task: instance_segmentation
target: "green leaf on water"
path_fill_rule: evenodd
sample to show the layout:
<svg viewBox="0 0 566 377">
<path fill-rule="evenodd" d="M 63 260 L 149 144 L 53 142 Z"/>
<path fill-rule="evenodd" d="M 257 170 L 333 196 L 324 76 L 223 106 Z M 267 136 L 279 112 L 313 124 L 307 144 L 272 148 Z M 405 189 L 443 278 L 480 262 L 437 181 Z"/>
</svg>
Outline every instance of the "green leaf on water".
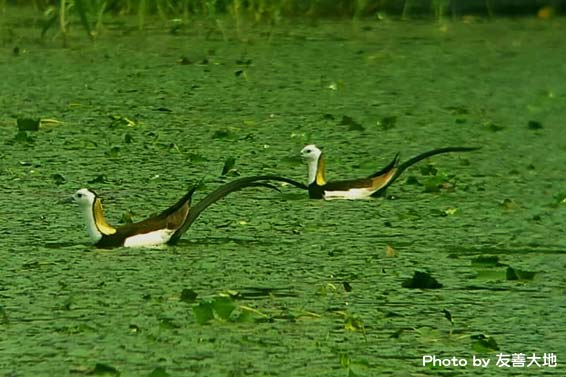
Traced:
<svg viewBox="0 0 566 377">
<path fill-rule="evenodd" d="M 187 303 L 194 303 L 198 295 L 194 290 L 185 288 L 186 289 L 183 289 L 180 295 L 180 300 Z"/>
<path fill-rule="evenodd" d="M 443 313 L 445 317 L 452 325 L 454 324 L 452 314 L 447 309 L 443 309 Z"/>
<path fill-rule="evenodd" d="M 91 375 L 109 377 L 115 377 L 120 376 L 120 372 L 115 368 L 109 365 L 104 364 L 100 363 L 97 363 L 94 369 L 86 373 L 87 375 Z"/>
<path fill-rule="evenodd" d="M 234 157 L 230 157 L 225 160 L 223 168 L 221 174 L 223 176 L 227 175 L 229 173 L 234 171 L 234 168 L 236 160 Z"/>
<path fill-rule="evenodd" d="M 413 277 L 405 280 L 402 284 L 402 287 L 407 288 L 416 289 L 414 288 L 427 289 L 436 289 L 441 288 L 444 286 L 439 282 L 427 272 L 415 271 Z"/>
<path fill-rule="evenodd" d="M 44 19 L 42 23 L 43 24 L 41 32 L 41 38 L 43 38 L 47 32 L 52 26 L 56 24 L 59 15 L 58 12 L 55 7 L 51 6 L 50 6 L 44 11 L 44 15 L 48 17 L 45 21 Z"/>
<path fill-rule="evenodd" d="M 202 162 L 207 161 L 206 157 L 201 154 L 197 153 L 187 153 L 187 155 L 186 156 L 189 161 L 194 162 Z"/>
<path fill-rule="evenodd" d="M 213 302 L 213 308 L 214 312 L 219 318 L 223 320 L 228 321 L 232 312 L 236 309 L 236 306 L 232 299 L 228 297 L 221 297 L 223 296 L 215 298 Z"/>
<path fill-rule="evenodd" d="M 163 367 L 157 367 L 147 376 L 150 377 L 170 377 L 170 374 L 166 372 L 165 368 Z"/>
<path fill-rule="evenodd" d="M 505 198 L 504 200 L 499 203 L 502 208 L 506 210 L 513 210 L 519 208 L 519 204 L 515 201 L 514 200 L 509 198 Z"/>
<path fill-rule="evenodd" d="M 212 136 L 213 139 L 225 139 L 223 138 L 230 139 L 235 139 L 237 136 L 235 132 L 233 130 L 229 129 L 221 129 L 215 131 Z"/>
<path fill-rule="evenodd" d="M 490 267 L 498 267 L 503 266 L 505 265 L 499 262 L 499 257 L 494 255 L 493 256 L 489 255 L 491 256 L 479 256 L 471 260 L 471 265 L 473 266 Z"/>
<path fill-rule="evenodd" d="M 529 120 L 531 121 L 528 121 L 528 129 L 533 130 L 538 130 L 543 128 L 542 123 L 538 121 L 533 120 Z"/>
<path fill-rule="evenodd" d="M 136 122 L 124 116 L 110 114 L 109 117 L 111 120 L 111 125 L 112 127 L 121 126 L 127 126 L 132 127 L 136 125 Z"/>
<path fill-rule="evenodd" d="M 358 315 L 354 314 L 347 314 L 345 318 L 344 319 L 344 327 L 346 330 L 353 331 L 360 331 L 365 333 L 365 329 L 363 321 Z"/>
<path fill-rule="evenodd" d="M 441 188 L 445 187 L 447 182 L 448 182 L 448 176 L 442 173 L 439 174 L 423 180 L 422 183 L 424 187 L 424 191 L 428 193 L 433 193 L 438 192 L 442 189 Z"/>
<path fill-rule="evenodd" d="M 423 175 L 429 176 L 433 176 L 437 175 L 438 171 L 438 170 L 434 165 L 430 164 L 424 164 L 426 165 L 421 165 L 420 169 L 419 167 L 419 172 Z"/>
<path fill-rule="evenodd" d="M 94 178 L 86 182 L 90 184 L 99 183 L 106 183 L 107 181 L 107 179 L 105 175 L 99 175 Z"/>
<path fill-rule="evenodd" d="M 119 146 L 114 146 L 104 154 L 108 157 L 118 157 L 118 156 L 120 152 L 120 148 Z"/>
<path fill-rule="evenodd" d="M 62 175 L 58 173 L 54 173 L 56 174 L 52 174 L 51 177 L 56 185 L 61 185 L 65 183 L 66 183 L 66 178 Z"/>
<path fill-rule="evenodd" d="M 472 342 L 472 348 L 475 352 L 485 354 L 483 353 L 488 353 L 494 351 L 498 351 L 499 347 L 497 343 L 493 337 L 486 336 L 481 334 L 471 336 Z"/>
<path fill-rule="evenodd" d="M 19 131 L 38 131 L 40 127 L 40 119 L 24 118 L 18 118 L 17 121 L 17 126 Z"/>
<path fill-rule="evenodd" d="M 74 3 L 80 18 L 83 27 L 88 36 L 91 40 L 93 39 L 94 35 L 91 30 L 90 24 L 88 20 L 87 13 L 87 7 L 85 3 L 85 0 L 74 0 Z"/>
<path fill-rule="evenodd" d="M 490 120 L 486 120 L 483 120 L 481 124 L 485 129 L 490 131 L 493 132 L 497 132 L 502 130 L 506 127 L 497 124 Z"/>
<path fill-rule="evenodd" d="M 395 116 L 386 116 L 379 120 L 377 122 L 377 126 L 381 128 L 381 129 L 385 131 L 390 129 L 394 127 L 395 126 L 397 121 L 397 117 Z"/>
<path fill-rule="evenodd" d="M 25 131 L 19 131 L 12 140 L 11 144 L 12 143 L 25 144 L 31 144 L 35 141 L 33 137 L 29 136 L 27 132 Z"/>
<path fill-rule="evenodd" d="M 164 329 L 177 329 L 181 327 L 180 325 L 175 322 L 174 321 L 173 319 L 165 317 L 161 318 L 158 320 L 160 321 L 159 326 Z"/>
<path fill-rule="evenodd" d="M 562 205 L 566 205 L 566 192 L 561 192 L 559 193 L 554 195 L 553 197 L 553 201 L 551 205 L 553 207 L 557 207 Z"/>
<path fill-rule="evenodd" d="M 509 266 L 506 271 L 506 280 L 533 280 L 536 274 L 536 272 L 515 269 Z"/>
<path fill-rule="evenodd" d="M 9 319 L 7 312 L 4 307 L 0 306 L 0 323 L 3 324 L 7 324 L 10 322 Z"/>
<path fill-rule="evenodd" d="M 343 115 L 339 125 L 344 125 L 348 126 L 348 130 L 353 131 L 364 131 L 365 129 L 362 124 L 358 122 L 351 117 L 344 115 Z"/>
<path fill-rule="evenodd" d="M 203 301 L 198 304 L 192 307 L 193 313 L 198 324 L 203 325 L 209 322 L 214 319 L 213 307 L 211 302 L 207 301 Z"/>
</svg>

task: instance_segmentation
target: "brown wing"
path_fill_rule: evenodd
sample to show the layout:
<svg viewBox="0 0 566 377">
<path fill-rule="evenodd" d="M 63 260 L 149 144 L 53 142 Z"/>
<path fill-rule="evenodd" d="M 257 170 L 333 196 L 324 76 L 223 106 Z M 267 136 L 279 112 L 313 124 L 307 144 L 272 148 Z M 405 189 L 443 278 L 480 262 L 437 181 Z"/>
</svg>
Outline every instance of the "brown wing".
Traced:
<svg viewBox="0 0 566 377">
<path fill-rule="evenodd" d="M 181 227 L 185 221 L 189 212 L 192 195 L 197 188 L 195 186 L 175 204 L 159 214 L 151 217 L 139 222 L 124 225 L 116 229 L 113 234 L 105 235 L 95 246 L 105 248 L 109 248 L 122 246 L 127 238 L 133 236 L 163 229 L 168 229 L 175 230 Z"/>
<path fill-rule="evenodd" d="M 323 186 L 324 191 L 346 191 L 350 189 L 368 189 L 372 191 L 377 191 L 388 185 L 395 175 L 399 159 L 399 155 L 398 153 L 389 164 L 382 169 L 368 177 L 359 179 L 327 182 L 327 184 Z"/>
</svg>

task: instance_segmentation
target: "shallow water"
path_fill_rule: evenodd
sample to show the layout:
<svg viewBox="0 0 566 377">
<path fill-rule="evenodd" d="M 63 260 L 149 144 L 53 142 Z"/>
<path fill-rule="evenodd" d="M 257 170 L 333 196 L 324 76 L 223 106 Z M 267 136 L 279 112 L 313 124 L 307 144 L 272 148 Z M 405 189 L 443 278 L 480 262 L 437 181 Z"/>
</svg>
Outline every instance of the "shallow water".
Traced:
<svg viewBox="0 0 566 377">
<path fill-rule="evenodd" d="M 159 29 L 129 33 L 112 26 L 92 45 L 78 34 L 62 49 L 58 39 L 38 42 L 39 33 L 8 17 L 2 21 L 0 112 L 0 208 L 3 272 L 0 276 L 1 327 L 0 370 L 10 376 L 59 376 L 85 374 L 99 362 L 114 367 L 125 376 L 145 376 L 160 365 L 172 376 L 203 375 L 346 376 L 345 355 L 351 360 L 353 373 L 365 376 L 389 375 L 480 374 L 563 375 L 565 262 L 563 176 L 566 141 L 563 125 L 566 91 L 566 50 L 562 49 L 564 19 L 547 22 L 517 20 L 471 23 L 325 23 L 242 30 L 239 41 L 230 27 L 224 37 L 217 29 L 199 24 L 175 37 Z M 190 184 L 204 178 L 207 186 L 197 193 L 197 200 L 229 178 L 219 178 L 225 159 L 234 157 L 241 176 L 274 173 L 304 181 L 306 170 L 295 157 L 304 144 L 313 142 L 325 149 L 329 178 L 366 175 L 388 163 L 398 150 L 404 159 L 432 148 L 454 145 L 483 146 L 481 152 L 433 157 L 428 163 L 449 176 L 456 189 L 430 193 L 402 178 L 387 192 L 394 200 L 314 202 L 286 187 L 282 193 L 253 189 L 234 194 L 207 210 L 177 246 L 162 250 L 96 250 L 90 247 L 76 208 L 57 203 L 78 188 L 88 186 L 102 194 L 108 217 L 115 223 L 126 209 L 138 220 L 176 201 Z M 422 355 L 472 358 L 472 335 L 493 336 L 503 353 L 557 353 L 559 368 L 432 368 L 420 366 Z M 242 293 L 235 303 L 252 307 L 272 318 L 268 321 L 198 325 L 190 305 L 179 299 L 183 289 L 193 289 L 203 298 L 233 289 Z M 503 267 L 475 267 L 470 263 L 476 256 L 498 256 L 501 263 L 536 274 L 533 280 L 506 281 Z M 17 116 L 60 120 L 29 134 L 34 142 L 15 142 Z M 429 271 L 444 287 L 440 289 L 406 289 L 401 284 L 416 271 Z M 365 331 L 346 329 L 344 313 L 363 322 Z M 396 117 L 395 126 L 385 130 L 377 123 L 385 117 Z M 352 117 L 364 130 L 340 124 L 343 116 Z M 404 174 L 426 181 L 417 166 Z M 136 125 L 119 124 L 109 116 L 130 118 Z M 386 257 L 386 244 L 398 250 L 398 257 Z M 528 121 L 540 121 L 542 129 L 529 129 Z M 453 326 L 443 315 L 444 308 L 453 315 Z M 497 351 L 482 355 L 495 363 Z M 179 64 L 183 56 L 195 64 Z"/>
</svg>

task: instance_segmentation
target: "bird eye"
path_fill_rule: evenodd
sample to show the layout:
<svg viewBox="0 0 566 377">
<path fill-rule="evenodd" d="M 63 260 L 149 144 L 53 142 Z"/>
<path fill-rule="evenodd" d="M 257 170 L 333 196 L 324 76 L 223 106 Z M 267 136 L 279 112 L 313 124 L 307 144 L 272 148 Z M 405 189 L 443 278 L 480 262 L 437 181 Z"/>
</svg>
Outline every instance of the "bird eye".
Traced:
<svg viewBox="0 0 566 377">
<path fill-rule="evenodd" d="M 305 152 L 310 154 L 312 151 L 311 149 L 307 149 Z"/>
<path fill-rule="evenodd" d="M 77 196 L 78 198 L 82 198 L 83 194 L 82 196 L 82 193 L 78 193 Z"/>
</svg>

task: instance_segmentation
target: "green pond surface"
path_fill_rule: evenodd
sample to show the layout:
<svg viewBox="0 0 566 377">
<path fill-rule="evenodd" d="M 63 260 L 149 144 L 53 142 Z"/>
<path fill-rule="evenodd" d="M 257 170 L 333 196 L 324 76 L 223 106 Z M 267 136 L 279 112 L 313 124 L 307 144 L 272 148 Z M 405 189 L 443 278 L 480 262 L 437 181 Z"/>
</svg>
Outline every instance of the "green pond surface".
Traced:
<svg viewBox="0 0 566 377">
<path fill-rule="evenodd" d="M 566 50 L 563 43 L 566 20 L 499 19 L 487 22 L 350 22 L 284 23 L 276 27 L 248 27 L 236 30 L 228 20 L 221 25 L 199 21 L 173 35 L 161 24 L 141 32 L 109 20 L 95 42 L 88 41 L 77 24 L 64 47 L 52 30 L 42 41 L 33 20 L 12 10 L 0 22 L 0 261 L 0 376 L 72 376 L 83 375 L 162 376 L 281 376 L 566 375 L 566 273 L 566 189 L 564 182 L 566 155 Z M 328 179 L 367 176 L 388 163 L 399 150 L 402 161 L 429 149 L 447 146 L 482 146 L 480 151 L 436 156 L 410 169 L 388 191 L 389 198 L 366 201 L 310 201 L 304 191 L 281 186 L 281 192 L 255 187 L 231 195 L 206 210 L 177 246 L 164 249 L 118 249 L 101 251 L 91 247 L 77 208 L 59 202 L 81 187 L 93 188 L 102 196 L 109 221 L 116 224 L 126 211 L 137 221 L 174 203 L 190 185 L 205 179 L 195 201 L 236 176 L 220 177 L 225 160 L 234 157 L 239 176 L 275 173 L 305 182 L 307 169 L 296 156 L 306 143 L 315 143 L 326 152 Z M 558 367 L 495 367 L 499 353 L 556 354 Z M 226 300 L 237 307 L 228 321 L 219 317 L 201 325 L 192 309 L 230 292 Z M 487 368 L 422 366 L 423 355 L 471 360 L 474 355 L 492 360 Z M 434 289 L 404 288 L 403 283 L 418 271 L 430 273 L 443 287 Z M 18 134 L 17 118 L 43 118 L 40 130 Z M 184 289 L 199 294 L 194 303 L 180 297 Z"/>
</svg>

